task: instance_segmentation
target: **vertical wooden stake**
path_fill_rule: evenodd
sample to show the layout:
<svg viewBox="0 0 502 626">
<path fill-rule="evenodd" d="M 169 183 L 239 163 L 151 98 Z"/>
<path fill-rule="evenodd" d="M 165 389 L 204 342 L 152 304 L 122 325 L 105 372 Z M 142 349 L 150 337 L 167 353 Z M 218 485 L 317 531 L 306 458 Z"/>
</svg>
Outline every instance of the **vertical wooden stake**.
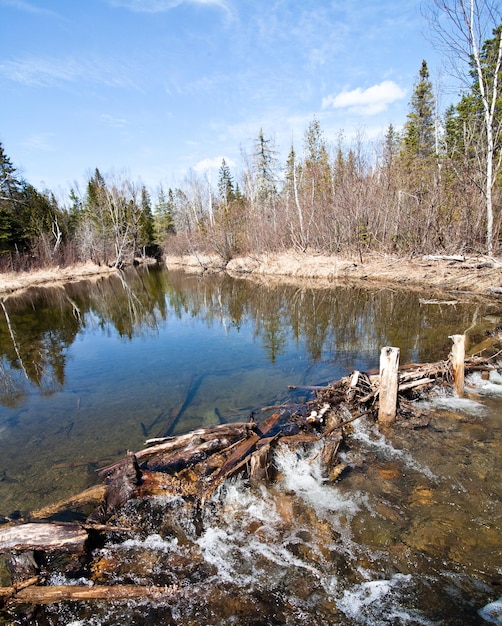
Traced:
<svg viewBox="0 0 502 626">
<path fill-rule="evenodd" d="M 380 362 L 380 376 L 378 421 L 382 424 L 389 424 L 395 421 L 397 408 L 398 374 L 400 349 L 395 347 L 385 347 L 381 349 Z"/>
<path fill-rule="evenodd" d="M 453 342 L 452 350 L 450 356 L 451 365 L 453 374 L 454 384 L 455 391 L 459 397 L 463 396 L 464 390 L 465 353 L 465 335 L 453 335 L 449 337 Z"/>
</svg>

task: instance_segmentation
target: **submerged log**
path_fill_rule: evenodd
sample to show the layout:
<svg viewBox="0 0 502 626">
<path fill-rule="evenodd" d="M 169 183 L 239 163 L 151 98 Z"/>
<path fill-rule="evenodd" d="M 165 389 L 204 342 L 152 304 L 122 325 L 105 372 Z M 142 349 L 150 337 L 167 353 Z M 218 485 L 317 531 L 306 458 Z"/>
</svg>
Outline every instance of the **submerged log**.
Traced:
<svg viewBox="0 0 502 626">
<path fill-rule="evenodd" d="M 399 353 L 398 348 L 383 348 L 380 376 L 358 371 L 328 385 L 311 388 L 313 398 L 301 404 L 286 404 L 259 425 L 253 421 L 224 424 L 150 442 L 154 444 L 101 470 L 107 486 L 93 488 L 74 498 L 37 512 L 38 517 L 49 516 L 69 507 L 87 506 L 102 494 L 101 502 L 86 524 L 28 523 L 0 528 L 0 551 L 9 552 L 13 585 L 0 589 L 0 601 L 11 603 L 43 604 L 84 601 L 125 601 L 135 598 L 168 601 L 179 588 L 118 584 L 112 586 L 98 583 L 90 574 L 93 585 L 47 586 L 38 574 L 38 561 L 42 572 L 49 561 L 61 563 L 61 558 L 44 558 L 40 553 L 69 552 L 65 559 L 81 564 L 91 562 L 93 541 L 101 533 L 134 533 L 142 529 L 142 506 L 154 495 L 183 496 L 184 505 L 193 509 L 195 527 L 202 525 L 201 508 L 225 480 L 239 472 L 246 472 L 252 487 L 278 478 L 272 474 L 274 446 L 279 442 L 292 449 L 322 443 L 323 448 L 312 457 L 321 462 L 326 478 L 331 481 L 338 480 L 347 467 L 339 458 L 339 448 L 350 430 L 350 422 L 368 415 L 386 425 L 398 417 L 409 427 L 423 427 L 428 422 L 415 417 L 421 413 L 412 402 L 418 394 L 439 384 L 450 385 L 453 379 L 451 362 L 447 361 L 398 367 Z M 494 368 L 489 358 L 473 357 L 462 362 L 466 371 Z M 137 509 L 122 509 L 124 503 L 136 500 L 140 503 Z M 101 534 L 102 541 L 106 542 L 106 535 Z M 107 522 L 115 515 L 115 522 Z"/>
<path fill-rule="evenodd" d="M 113 601 L 135 599 L 147 599 L 161 601 L 166 601 L 180 590 L 177 586 L 162 587 L 130 585 L 100 585 L 86 586 L 68 585 L 48 586 L 32 585 L 16 591 L 13 596 L 9 598 L 9 603 L 23 603 L 44 605 L 64 602 L 102 600 Z M 0 588 L 0 595 L 9 596 L 12 592 L 12 587 Z"/>
<path fill-rule="evenodd" d="M 106 492 L 106 485 L 96 485 L 85 490 L 81 493 L 42 508 L 35 511 L 31 514 L 31 519 L 46 519 L 54 516 L 61 512 L 73 509 L 79 509 L 92 506 L 96 507 L 103 498 Z"/>
</svg>

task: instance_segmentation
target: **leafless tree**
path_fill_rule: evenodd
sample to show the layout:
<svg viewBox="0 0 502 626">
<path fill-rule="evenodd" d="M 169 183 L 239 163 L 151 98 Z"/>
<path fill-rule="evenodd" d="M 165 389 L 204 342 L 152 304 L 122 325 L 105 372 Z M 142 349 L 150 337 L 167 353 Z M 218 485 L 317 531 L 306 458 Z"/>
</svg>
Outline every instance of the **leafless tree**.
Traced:
<svg viewBox="0 0 502 626">
<path fill-rule="evenodd" d="M 470 84 L 472 80 L 470 70 L 474 68 L 477 78 L 479 93 L 483 108 L 483 117 L 485 134 L 484 139 L 483 162 L 486 221 L 486 248 L 489 256 L 494 252 L 494 229 L 493 190 L 497 175 L 501 165 L 500 159 L 496 159 L 496 147 L 502 137 L 502 127 L 496 124 L 496 106 L 500 91 L 499 79 L 502 61 L 502 38 L 499 32 L 494 64 L 488 67 L 483 58 L 483 46 L 502 21 L 502 9 L 499 0 L 434 0 L 429 16 L 436 43 L 446 52 L 454 75 L 464 83 Z"/>
</svg>

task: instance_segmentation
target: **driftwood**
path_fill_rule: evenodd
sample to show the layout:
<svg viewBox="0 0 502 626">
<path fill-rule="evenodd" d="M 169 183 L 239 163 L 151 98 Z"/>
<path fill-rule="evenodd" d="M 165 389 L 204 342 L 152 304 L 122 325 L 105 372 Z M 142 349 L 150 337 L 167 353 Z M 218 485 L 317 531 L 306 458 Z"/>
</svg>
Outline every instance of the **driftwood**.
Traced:
<svg viewBox="0 0 502 626">
<path fill-rule="evenodd" d="M 427 255 L 423 256 L 423 261 L 446 261 L 465 262 L 466 258 L 462 255 Z"/>
<path fill-rule="evenodd" d="M 43 576 L 36 570 L 40 555 L 60 552 L 84 562 L 89 560 L 96 536 L 131 532 L 138 521 L 122 508 L 127 502 L 142 501 L 156 495 L 181 496 L 198 512 L 225 481 L 239 472 L 246 474 L 252 487 L 275 479 L 274 464 L 274 447 L 280 443 L 291 448 L 321 443 L 322 447 L 311 460 L 318 459 L 328 480 L 338 480 L 347 467 L 339 461 L 338 453 L 352 422 L 365 416 L 377 417 L 384 383 L 376 372 L 356 372 L 337 381 L 310 388 L 311 399 L 302 404 L 284 404 L 260 424 L 251 418 L 249 422 L 226 423 L 174 437 L 165 437 L 149 441 L 150 445 L 99 471 L 106 485 L 91 489 L 66 501 L 36 512 L 32 517 L 49 518 L 67 508 L 87 506 L 101 499 L 84 524 L 61 524 L 48 521 L 23 523 L 0 527 L 0 552 L 10 552 L 13 584 L 0 590 L 0 599 L 5 603 L 43 604 L 63 601 L 167 598 L 177 590 L 170 587 L 141 586 L 124 584 L 83 586 L 73 585 L 56 587 L 43 585 Z M 398 367 L 396 382 L 396 418 L 415 427 L 423 427 L 427 423 L 414 407 L 414 399 L 441 385 L 453 386 L 452 363 L 448 360 L 430 364 L 415 364 Z M 492 359 L 475 356 L 464 360 L 465 371 L 494 369 Z"/>
<path fill-rule="evenodd" d="M 86 531 L 78 524 L 44 523 L 28 523 L 6 527 L 0 530 L 0 553 L 16 550 L 41 550 L 45 552 L 57 551 L 83 553 L 88 536 Z"/>
<path fill-rule="evenodd" d="M 76 601 L 104 600 L 111 601 L 135 599 L 167 600 L 178 591 L 178 587 L 164 587 L 130 585 L 105 585 L 83 586 L 72 585 L 46 586 L 30 585 L 16 591 L 13 587 L 0 588 L 0 596 L 8 597 L 11 603 L 46 604 L 52 604 L 61 602 Z M 9 596 L 14 591 L 13 595 Z"/>
</svg>

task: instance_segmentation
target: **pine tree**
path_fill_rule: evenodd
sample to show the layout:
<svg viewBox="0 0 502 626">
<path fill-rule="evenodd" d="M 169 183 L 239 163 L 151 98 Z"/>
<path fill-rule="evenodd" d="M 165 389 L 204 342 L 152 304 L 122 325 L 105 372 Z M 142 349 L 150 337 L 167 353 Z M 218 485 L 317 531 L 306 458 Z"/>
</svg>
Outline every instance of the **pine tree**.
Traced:
<svg viewBox="0 0 502 626">
<path fill-rule="evenodd" d="M 162 186 L 160 186 L 157 197 L 154 214 L 154 229 L 155 241 L 157 244 L 162 246 L 165 242 L 166 237 L 169 235 L 175 234 L 175 202 L 174 193 L 171 187 L 168 191 L 167 196 Z"/>
<path fill-rule="evenodd" d="M 270 139 L 266 139 L 262 129 L 260 129 L 257 139 L 255 140 L 253 152 L 253 198 L 255 202 L 263 204 L 269 204 L 275 200 L 277 193 L 277 154 Z"/>
<path fill-rule="evenodd" d="M 329 155 L 323 131 L 318 120 L 315 117 L 309 124 L 305 132 L 304 141 L 304 150 L 305 154 L 304 163 L 304 170 L 302 178 L 302 182 L 310 199 L 310 203 L 313 207 L 318 203 L 326 204 L 331 188 L 331 179 L 332 175 L 329 160 Z"/>
<path fill-rule="evenodd" d="M 426 61 L 423 60 L 414 89 L 410 105 L 410 111 L 404 127 L 404 152 L 408 160 L 411 161 L 416 158 L 422 159 L 426 159 L 435 154 L 435 121 L 434 117 L 435 105 L 432 84 L 429 77 L 429 73 Z"/>
<path fill-rule="evenodd" d="M 228 206 L 231 201 L 235 198 L 234 186 L 230 170 L 224 158 L 222 161 L 219 172 L 218 183 L 218 191 L 220 199 L 224 206 Z"/>
</svg>

